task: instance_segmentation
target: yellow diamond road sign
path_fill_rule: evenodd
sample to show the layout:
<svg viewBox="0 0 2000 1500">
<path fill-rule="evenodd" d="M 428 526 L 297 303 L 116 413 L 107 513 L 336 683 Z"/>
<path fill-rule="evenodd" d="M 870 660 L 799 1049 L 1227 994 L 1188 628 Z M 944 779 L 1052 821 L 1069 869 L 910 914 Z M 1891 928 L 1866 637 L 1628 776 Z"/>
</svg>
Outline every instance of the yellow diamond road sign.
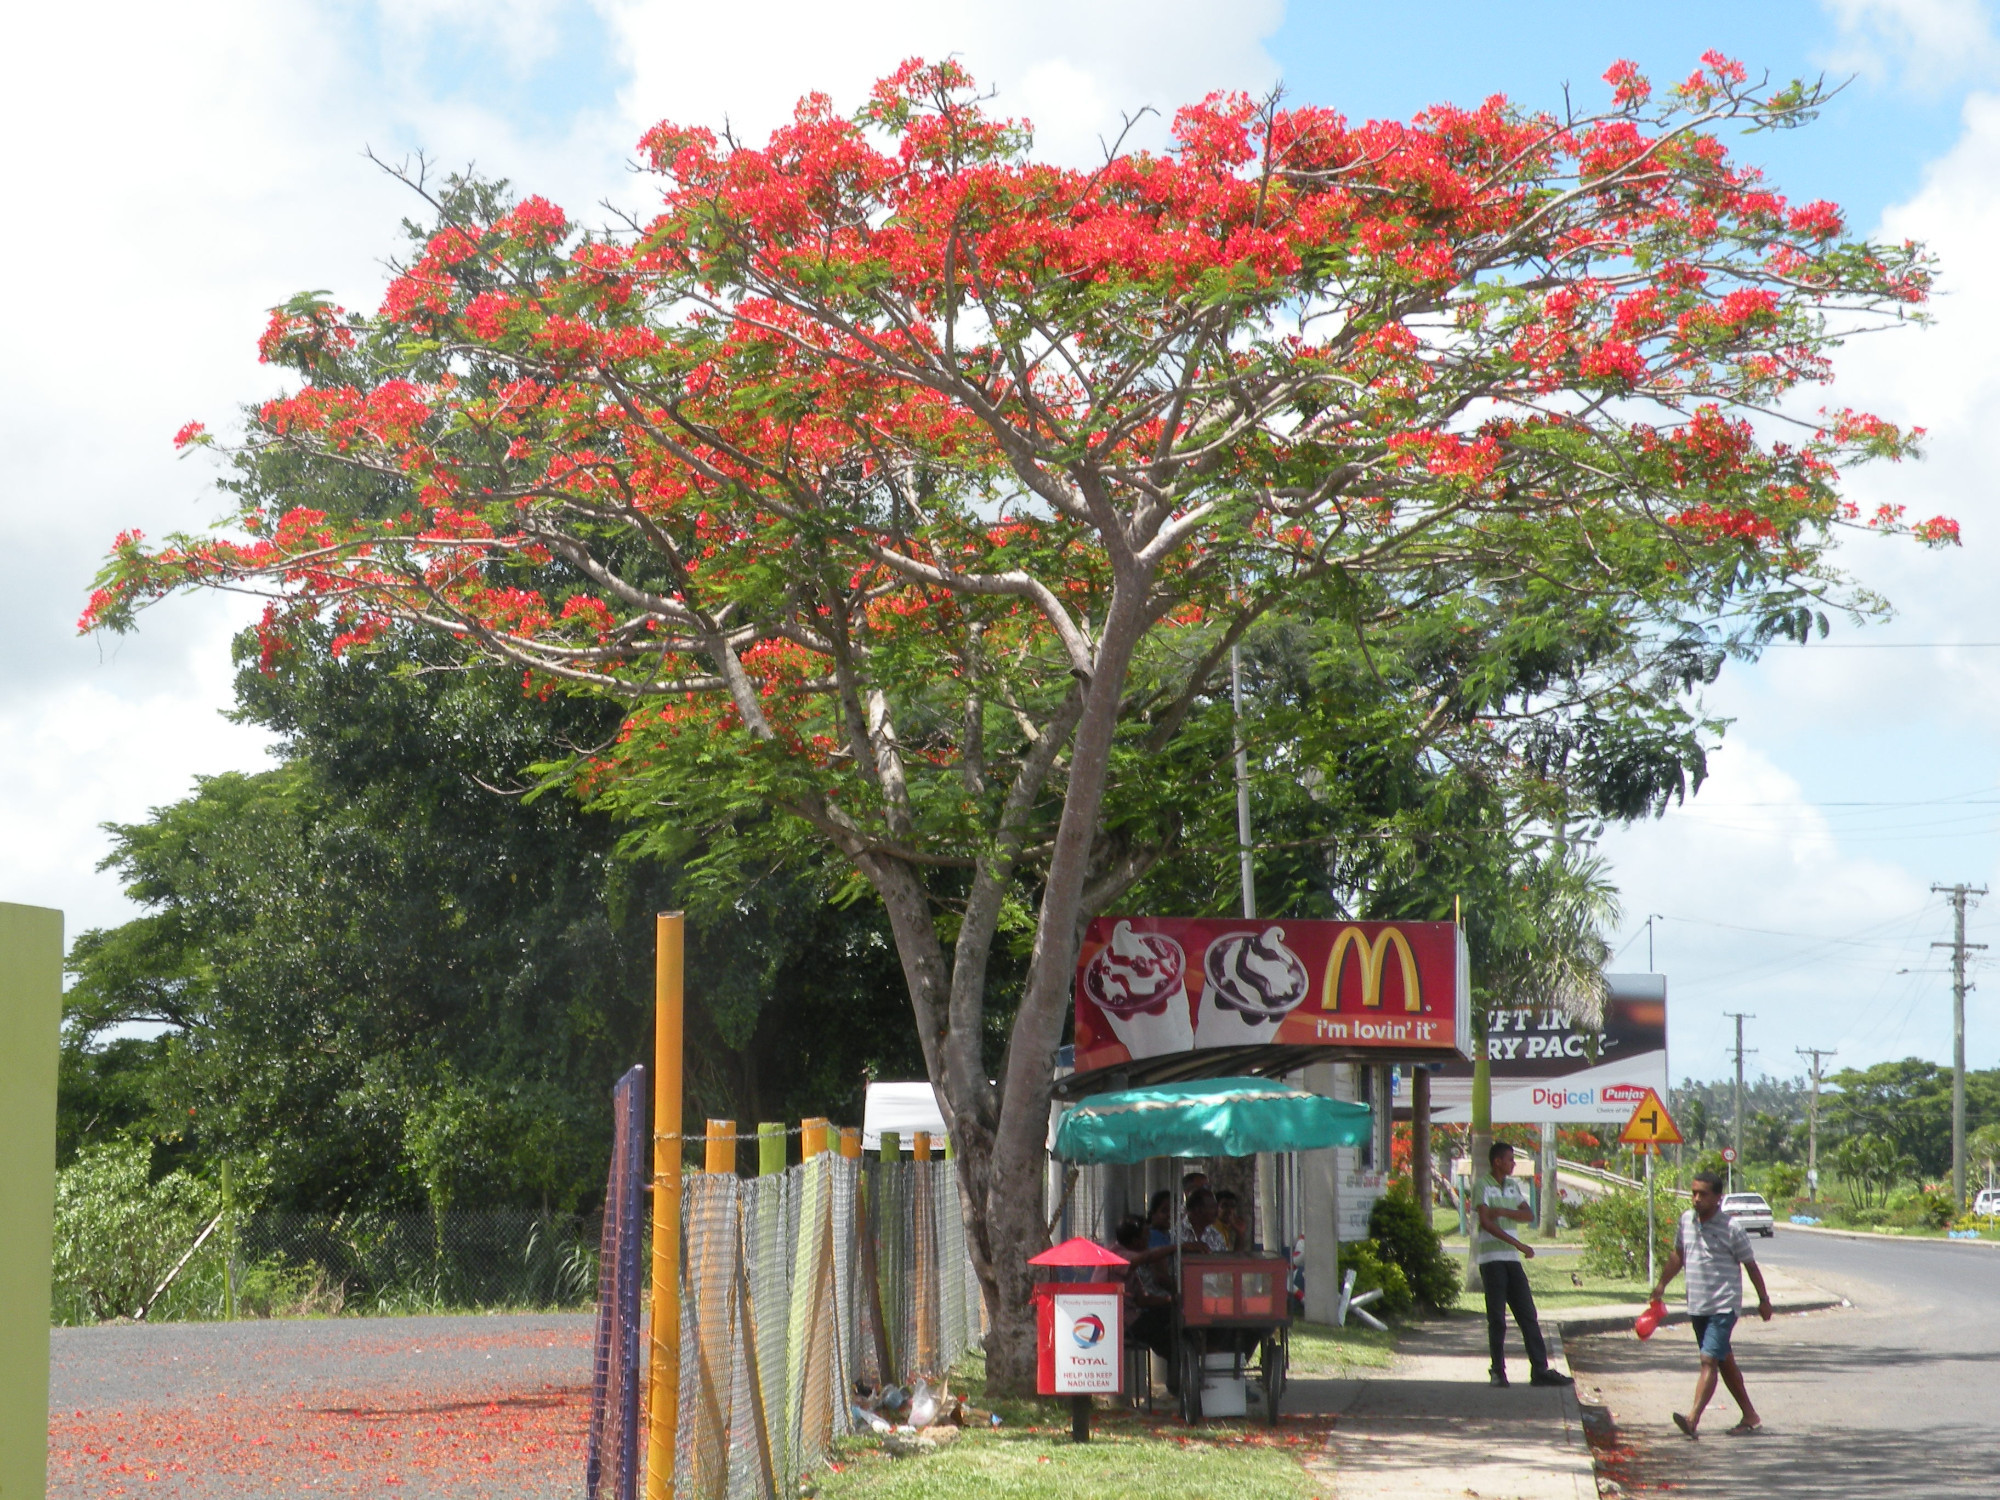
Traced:
<svg viewBox="0 0 2000 1500">
<path fill-rule="evenodd" d="M 1680 1145 L 1683 1139 L 1666 1107 L 1654 1090 L 1648 1088 L 1618 1138 L 1619 1144 L 1637 1146 Z"/>
</svg>

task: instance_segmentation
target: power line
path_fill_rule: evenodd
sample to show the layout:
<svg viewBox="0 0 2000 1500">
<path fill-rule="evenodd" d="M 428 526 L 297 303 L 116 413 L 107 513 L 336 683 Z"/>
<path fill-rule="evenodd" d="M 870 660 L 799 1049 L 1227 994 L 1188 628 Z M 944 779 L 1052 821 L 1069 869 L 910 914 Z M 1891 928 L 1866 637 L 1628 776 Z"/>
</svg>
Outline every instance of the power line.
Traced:
<svg viewBox="0 0 2000 1500">
<path fill-rule="evenodd" d="M 1845 946 L 1893 946 L 1888 940 L 1859 937 L 1837 937 L 1829 934 L 1767 929 L 1705 919 L 1670 916 L 1655 913 L 1652 918 L 1759 935 L 1784 937 Z M 1858 930 L 1862 933 L 1873 933 L 1907 919 L 1905 913 Z"/>
</svg>

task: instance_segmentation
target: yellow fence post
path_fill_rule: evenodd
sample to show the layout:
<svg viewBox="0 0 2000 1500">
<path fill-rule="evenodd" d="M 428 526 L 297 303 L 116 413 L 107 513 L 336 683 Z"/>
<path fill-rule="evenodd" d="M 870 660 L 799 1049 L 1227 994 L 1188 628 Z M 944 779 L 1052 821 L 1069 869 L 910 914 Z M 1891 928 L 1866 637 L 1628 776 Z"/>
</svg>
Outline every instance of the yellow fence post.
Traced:
<svg viewBox="0 0 2000 1500">
<path fill-rule="evenodd" d="M 932 1159 L 931 1139 L 930 1132 L 918 1131 L 913 1133 L 912 1149 L 913 1159 L 917 1161 L 928 1161 Z"/>
<path fill-rule="evenodd" d="M 846 1127 L 839 1130 L 839 1153 L 843 1158 L 858 1159 L 862 1156 L 862 1136 L 859 1127 Z"/>
<path fill-rule="evenodd" d="M 710 1119 L 706 1123 L 704 1170 L 710 1173 L 734 1173 L 736 1169 L 735 1121 Z"/>
<path fill-rule="evenodd" d="M 829 1123 L 825 1117 L 809 1117 L 802 1121 L 801 1136 L 802 1140 L 801 1157 L 809 1158 L 824 1153 L 828 1145 Z"/>
<path fill-rule="evenodd" d="M 656 925 L 656 1014 L 654 1182 L 649 1421 L 645 1490 L 648 1500 L 671 1500 L 674 1490 L 680 1375 L 680 1239 L 682 1192 L 684 915 L 675 912 L 658 914 Z"/>
</svg>

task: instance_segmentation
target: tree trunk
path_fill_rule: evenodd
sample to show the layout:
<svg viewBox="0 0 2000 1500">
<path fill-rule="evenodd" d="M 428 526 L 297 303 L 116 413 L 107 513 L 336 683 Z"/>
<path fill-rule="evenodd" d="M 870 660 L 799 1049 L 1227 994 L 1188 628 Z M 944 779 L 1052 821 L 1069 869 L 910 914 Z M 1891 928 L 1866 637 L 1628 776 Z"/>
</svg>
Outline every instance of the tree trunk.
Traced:
<svg viewBox="0 0 2000 1500">
<path fill-rule="evenodd" d="M 985 1199 L 991 1282 L 986 1282 L 991 1328 L 987 1344 L 987 1375 L 995 1393 L 1033 1393 L 1036 1355 L 1027 1258 L 1046 1247 L 1048 1230 L 1041 1201 L 1054 1058 L 1073 991 L 1077 949 L 1081 938 L 1083 897 L 1097 835 L 1123 686 L 1145 623 L 1146 577 L 1126 575 L 1115 586 L 1073 742 L 1067 787 L 1046 877 L 1027 985 L 1009 1039 Z"/>
<path fill-rule="evenodd" d="M 1543 1126 L 1542 1171 L 1542 1216 L 1541 1233 L 1544 1238 L 1553 1240 L 1557 1237 L 1560 1202 L 1557 1187 L 1558 1174 L 1557 1163 L 1559 1155 L 1555 1124 L 1550 1123 Z"/>
</svg>

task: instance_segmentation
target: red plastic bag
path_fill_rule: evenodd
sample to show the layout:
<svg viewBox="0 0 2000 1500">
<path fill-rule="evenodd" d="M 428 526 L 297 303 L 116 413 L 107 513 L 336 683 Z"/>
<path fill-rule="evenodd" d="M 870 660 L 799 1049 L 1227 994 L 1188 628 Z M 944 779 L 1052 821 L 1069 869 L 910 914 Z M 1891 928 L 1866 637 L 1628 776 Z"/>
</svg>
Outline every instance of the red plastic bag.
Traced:
<svg viewBox="0 0 2000 1500">
<path fill-rule="evenodd" d="M 1666 1309 L 1663 1301 L 1655 1298 L 1635 1320 L 1634 1331 L 1641 1340 L 1649 1339 L 1656 1330 L 1665 1315 Z"/>
</svg>

